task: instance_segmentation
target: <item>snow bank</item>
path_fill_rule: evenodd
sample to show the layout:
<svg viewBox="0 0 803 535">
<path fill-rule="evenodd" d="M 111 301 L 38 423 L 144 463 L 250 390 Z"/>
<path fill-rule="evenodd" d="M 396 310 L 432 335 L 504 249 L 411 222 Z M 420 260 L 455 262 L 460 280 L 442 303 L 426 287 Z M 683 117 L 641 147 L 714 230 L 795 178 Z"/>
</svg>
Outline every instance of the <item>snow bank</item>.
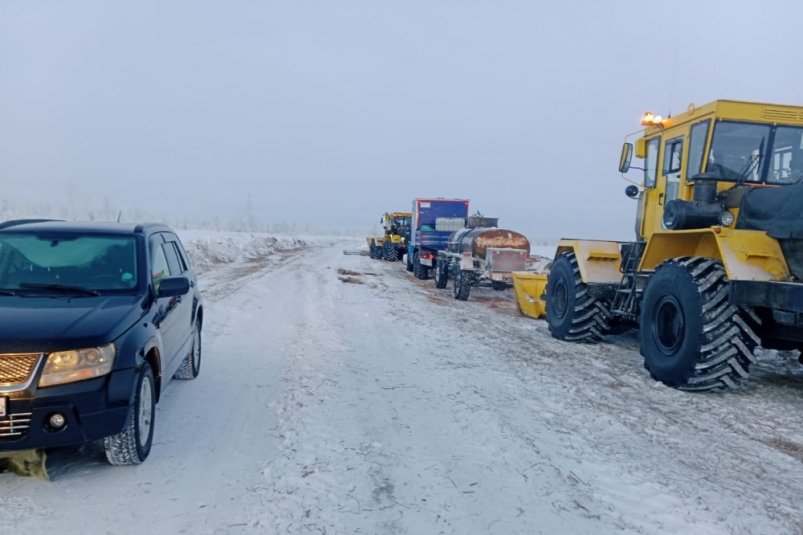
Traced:
<svg viewBox="0 0 803 535">
<path fill-rule="evenodd" d="M 331 237 L 306 236 L 302 238 L 249 232 L 227 232 L 196 230 L 183 230 L 178 232 L 192 263 L 198 271 L 205 271 L 216 265 L 234 263 L 256 258 L 269 256 L 279 252 L 300 249 L 313 245 L 320 245 L 334 241 Z"/>
</svg>

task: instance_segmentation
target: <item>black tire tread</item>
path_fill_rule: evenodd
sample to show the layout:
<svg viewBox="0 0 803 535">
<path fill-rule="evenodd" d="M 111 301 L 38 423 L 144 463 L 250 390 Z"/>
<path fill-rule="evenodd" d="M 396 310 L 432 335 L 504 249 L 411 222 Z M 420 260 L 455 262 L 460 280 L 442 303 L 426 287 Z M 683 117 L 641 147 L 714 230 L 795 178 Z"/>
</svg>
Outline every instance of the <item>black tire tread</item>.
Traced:
<svg viewBox="0 0 803 535">
<path fill-rule="evenodd" d="M 453 282 L 454 286 L 454 299 L 462 301 L 467 301 L 469 297 L 472 285 L 473 273 L 466 270 L 461 270 L 459 274 L 455 277 Z"/>
<path fill-rule="evenodd" d="M 184 358 L 181 364 L 174 374 L 174 379 L 183 380 L 192 380 L 197 378 L 200 370 L 195 369 L 195 365 L 193 359 L 193 354 L 195 350 L 195 339 L 193 338 L 193 344 L 189 353 Z M 196 323 L 196 329 L 201 329 L 200 323 Z M 196 336 L 193 332 L 193 337 Z"/>
<path fill-rule="evenodd" d="M 611 314 L 606 304 L 595 298 L 588 292 L 586 284 L 582 280 L 574 252 L 564 252 L 561 256 L 565 257 L 571 265 L 574 278 L 575 302 L 570 328 L 568 334 L 560 338 L 550 329 L 553 337 L 569 341 L 593 343 L 599 342 L 610 329 Z"/>
<path fill-rule="evenodd" d="M 693 391 L 718 391 L 738 386 L 748 376 L 750 364 L 756 361 L 754 351 L 761 341 L 749 324 L 757 317 L 753 313 L 730 303 L 728 282 L 724 268 L 719 261 L 707 258 L 695 257 L 682 257 L 666 261 L 663 265 L 670 263 L 676 264 L 690 273 L 702 300 L 702 315 L 703 323 L 700 355 L 688 380 L 683 384 L 677 385 L 678 389 Z M 645 367 L 652 373 L 645 358 Z"/>
<path fill-rule="evenodd" d="M 439 259 L 436 264 L 435 277 L 435 286 L 439 289 L 443 289 L 447 287 L 448 281 L 448 267 L 442 263 Z"/>
<path fill-rule="evenodd" d="M 111 465 L 120 466 L 141 464 L 147 456 L 143 457 L 140 454 L 137 443 L 137 435 L 138 431 L 135 419 L 137 418 L 137 411 L 134 404 L 130 409 L 127 417 L 125 426 L 120 433 L 103 438 L 105 453 L 108 461 Z M 140 373 L 144 375 L 150 373 L 150 377 L 152 382 L 151 386 L 155 389 L 155 382 L 149 365 L 146 363 Z M 134 403 L 138 403 L 138 393 Z M 155 397 L 155 390 L 151 392 Z M 136 387 L 139 388 L 139 382 Z"/>
</svg>

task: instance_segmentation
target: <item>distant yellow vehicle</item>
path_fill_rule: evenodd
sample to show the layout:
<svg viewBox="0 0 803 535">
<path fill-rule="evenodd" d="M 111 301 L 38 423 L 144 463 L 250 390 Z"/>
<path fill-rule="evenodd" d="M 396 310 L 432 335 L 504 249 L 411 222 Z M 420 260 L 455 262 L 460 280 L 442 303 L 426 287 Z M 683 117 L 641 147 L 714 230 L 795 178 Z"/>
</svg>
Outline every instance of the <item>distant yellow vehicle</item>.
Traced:
<svg viewBox="0 0 803 535">
<path fill-rule="evenodd" d="M 625 193 L 638 201 L 635 241 L 624 242 L 565 239 L 560 242 L 547 280 L 546 315 L 551 336 L 563 340 L 594 342 L 605 334 L 637 326 L 640 330 L 640 344 L 645 366 L 652 377 L 670 386 L 690 390 L 716 390 L 735 386 L 747 377 L 756 346 L 795 350 L 803 346 L 803 107 L 719 100 L 667 119 L 645 114 L 643 135 L 633 144 L 625 142 L 620 159 L 620 173 L 629 172 L 633 155 L 642 160 L 643 182 L 628 186 Z"/>
<path fill-rule="evenodd" d="M 410 237 L 410 226 L 412 214 L 409 212 L 391 212 L 383 214 L 380 221 L 384 229 L 384 235 L 379 237 L 368 237 L 367 240 L 369 247 L 370 257 L 376 259 L 383 259 L 389 261 L 397 261 L 402 259 L 406 251 L 407 243 Z"/>
</svg>

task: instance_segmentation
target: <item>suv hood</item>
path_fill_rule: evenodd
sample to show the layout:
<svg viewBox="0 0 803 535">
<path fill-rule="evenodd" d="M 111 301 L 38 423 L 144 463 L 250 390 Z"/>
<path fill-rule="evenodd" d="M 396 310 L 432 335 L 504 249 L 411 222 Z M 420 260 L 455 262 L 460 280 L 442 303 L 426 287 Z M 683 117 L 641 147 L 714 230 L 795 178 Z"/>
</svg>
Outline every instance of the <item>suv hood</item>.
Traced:
<svg viewBox="0 0 803 535">
<path fill-rule="evenodd" d="M 37 297 L 0 296 L 0 353 L 23 352 L 45 352 L 95 346 L 113 341 L 144 315 L 145 311 L 141 305 L 142 296 L 104 296 L 94 297 Z"/>
</svg>

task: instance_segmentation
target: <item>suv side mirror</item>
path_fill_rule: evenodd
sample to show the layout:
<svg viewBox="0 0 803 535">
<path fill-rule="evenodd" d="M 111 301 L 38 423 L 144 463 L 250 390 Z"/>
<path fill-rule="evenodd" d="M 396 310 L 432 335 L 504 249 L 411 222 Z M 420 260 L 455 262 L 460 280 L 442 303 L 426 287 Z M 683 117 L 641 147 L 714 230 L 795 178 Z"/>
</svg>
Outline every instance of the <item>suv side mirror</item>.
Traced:
<svg viewBox="0 0 803 535">
<path fill-rule="evenodd" d="M 168 277 L 159 281 L 158 297 L 161 298 L 168 297 L 181 296 L 187 294 L 190 289 L 190 282 L 188 278 L 183 276 L 179 276 L 175 277 Z"/>
<path fill-rule="evenodd" d="M 625 173 L 629 171 L 633 154 L 633 144 L 629 143 L 624 143 L 620 157 L 619 170 L 621 173 Z"/>
</svg>

